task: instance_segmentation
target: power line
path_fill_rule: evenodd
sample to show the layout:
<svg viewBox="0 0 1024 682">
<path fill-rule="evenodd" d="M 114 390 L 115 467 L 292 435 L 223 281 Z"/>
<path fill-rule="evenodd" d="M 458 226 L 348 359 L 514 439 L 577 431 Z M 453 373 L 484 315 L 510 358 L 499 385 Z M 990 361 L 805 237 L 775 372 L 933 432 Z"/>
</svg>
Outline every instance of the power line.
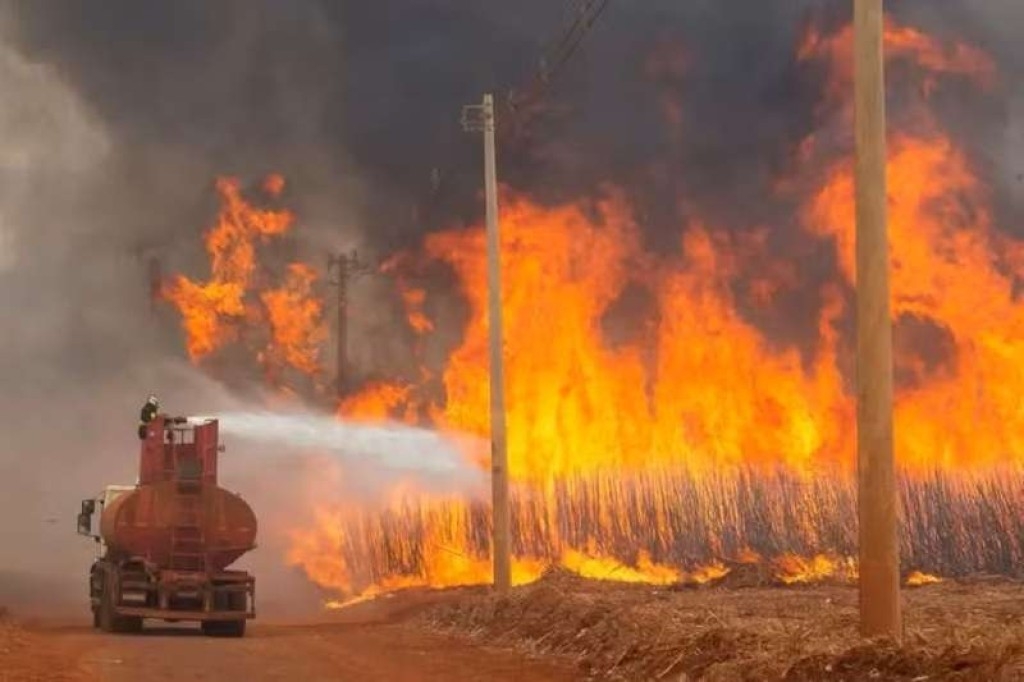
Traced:
<svg viewBox="0 0 1024 682">
<path fill-rule="evenodd" d="M 497 118 L 497 143 L 500 147 L 519 142 L 523 139 L 529 126 L 539 118 L 543 111 L 542 104 L 557 76 L 561 74 L 609 5 L 611 0 L 567 0 L 563 14 L 563 25 L 557 36 L 547 44 L 537 66 L 526 85 L 509 90 Z M 441 188 L 452 174 L 452 169 L 455 163 L 451 155 L 443 170 L 439 165 L 430 169 L 430 201 L 436 200 Z"/>
<path fill-rule="evenodd" d="M 576 0 L 570 2 L 567 21 L 558 37 L 548 45 L 529 84 L 521 89 L 511 91 L 505 103 L 505 109 L 498 121 L 501 143 L 519 139 L 529 124 L 540 114 L 541 103 L 553 82 L 571 59 L 609 4 L 609 0 Z"/>
</svg>

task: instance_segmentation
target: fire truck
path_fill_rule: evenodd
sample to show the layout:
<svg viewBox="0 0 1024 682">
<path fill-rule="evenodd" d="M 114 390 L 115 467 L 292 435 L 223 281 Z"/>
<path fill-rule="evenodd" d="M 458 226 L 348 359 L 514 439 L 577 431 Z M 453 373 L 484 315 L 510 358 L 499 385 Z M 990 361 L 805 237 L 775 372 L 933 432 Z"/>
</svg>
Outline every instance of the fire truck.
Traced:
<svg viewBox="0 0 1024 682">
<path fill-rule="evenodd" d="M 228 569 L 235 561 L 255 547 L 257 520 L 249 504 L 238 495 L 218 486 L 218 455 L 225 450 L 218 440 L 218 420 L 157 416 L 147 426 L 140 448 L 137 485 L 109 485 L 96 497 L 82 501 L 78 521 L 78 534 L 93 538 L 100 550 L 89 571 L 89 593 L 94 626 L 108 632 L 140 632 L 145 620 L 198 622 L 205 635 L 243 637 L 247 621 L 255 617 L 255 577 L 245 571 Z"/>
</svg>

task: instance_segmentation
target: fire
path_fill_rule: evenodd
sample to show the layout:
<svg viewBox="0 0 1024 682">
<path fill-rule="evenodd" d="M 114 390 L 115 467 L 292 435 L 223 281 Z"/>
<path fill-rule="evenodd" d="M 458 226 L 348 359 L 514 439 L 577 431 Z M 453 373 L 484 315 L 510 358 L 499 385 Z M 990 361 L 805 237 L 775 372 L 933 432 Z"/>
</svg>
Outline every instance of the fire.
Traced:
<svg viewBox="0 0 1024 682">
<path fill-rule="evenodd" d="M 916 343 L 897 344 L 897 371 L 904 378 L 895 409 L 900 463 L 909 468 L 992 466 L 1009 462 L 1010 453 L 1024 452 L 1021 431 L 1024 421 L 1011 388 L 1024 378 L 1024 351 L 1019 330 L 1024 328 L 1024 311 L 1015 292 L 1015 279 L 1021 275 L 1000 262 L 1002 239 L 994 236 L 987 192 L 977 180 L 964 154 L 946 138 L 916 138 L 903 136 L 894 141 L 888 169 L 894 196 L 890 202 L 890 228 L 892 236 L 892 307 L 898 324 L 923 329 Z M 853 282 L 853 222 L 854 210 L 852 169 L 846 163 L 837 167 L 811 204 L 809 224 L 812 231 L 834 238 L 843 276 Z"/>
<path fill-rule="evenodd" d="M 685 236 L 681 263 L 656 263 L 639 249 L 639 231 L 624 198 L 615 193 L 593 206 L 540 207 L 525 197 L 507 193 L 503 210 L 507 343 L 507 392 L 510 471 L 518 481 L 543 482 L 610 468 L 638 471 L 655 466 L 719 467 L 782 462 L 799 467 L 840 462 L 845 454 L 835 447 L 837 427 L 830 422 L 830 412 L 845 409 L 837 400 L 840 379 L 828 357 L 835 349 L 826 343 L 822 360 L 811 374 L 803 371 L 797 348 L 775 355 L 766 339 L 739 315 L 728 284 L 743 265 L 730 255 L 732 239 L 696 224 Z M 472 311 L 462 344 L 449 359 L 443 377 L 447 400 L 430 410 L 441 428 L 485 436 L 488 432 L 487 328 L 484 241 L 479 229 L 430 235 L 425 245 L 425 257 L 453 267 Z M 660 324 L 649 337 L 611 347 L 603 337 L 602 322 L 629 284 L 647 286 L 657 301 Z M 417 399 L 410 392 L 379 384 L 349 402 L 397 407 Z M 700 390 L 676 380 L 678 376 L 701 376 Z M 750 429 L 751 423 L 771 424 L 772 429 Z M 721 338 L 731 339 L 727 354 L 721 347 Z M 417 301 L 414 320 L 422 313 Z M 712 333 L 694 334 L 703 327 Z"/>
<path fill-rule="evenodd" d="M 834 251 L 838 273 L 804 297 L 806 322 L 818 332 L 812 343 L 780 342 L 752 320 L 771 315 L 784 295 L 808 289 L 805 264 L 769 252 L 766 229 L 738 233 L 695 218 L 681 228 L 678 254 L 646 251 L 634 207 L 622 190 L 607 186 L 597 197 L 552 205 L 508 189 L 502 195 L 502 237 L 509 470 L 513 481 L 514 583 L 531 582 L 555 565 L 592 578 L 656 584 L 713 583 L 729 574 L 728 556 L 759 563 L 784 585 L 856 579 L 856 497 L 853 482 L 855 409 L 848 338 L 853 280 L 854 193 L 852 164 L 819 136 L 809 136 L 800 149 L 801 175 L 776 184 L 782 191 L 801 192 L 796 220 L 805 238 Z M 1024 309 L 1015 292 L 1024 271 L 1024 243 L 996 229 L 992 198 L 967 155 L 915 101 L 913 126 L 893 133 L 888 161 L 897 375 L 896 450 L 904 478 L 901 484 L 904 554 L 911 564 L 946 576 L 980 570 L 1019 570 L 1024 554 L 1016 510 L 1024 503 L 1024 419 L 1015 388 L 1024 384 Z M 288 559 L 317 583 L 347 598 L 363 599 L 405 588 L 490 583 L 490 510 L 482 502 L 403 491 L 379 507 L 354 505 L 320 508 L 313 525 L 295 531 Z M 453 273 L 469 312 L 460 343 L 440 367 L 423 367 L 421 377 L 374 382 L 340 403 L 339 417 L 372 422 L 429 420 L 440 430 L 483 437 L 489 436 L 488 320 L 484 231 L 479 226 L 430 234 L 418 251 L 399 255 L 384 269 L 395 278 L 420 360 L 423 346 L 441 334 L 427 291 L 405 278 L 407 268 L 443 265 Z M 283 289 L 262 289 L 252 304 L 254 243 L 289 229 L 291 214 L 253 210 L 228 183 L 220 221 L 207 240 L 214 276 L 203 286 L 179 276 L 166 295 L 181 309 L 193 358 L 204 357 L 236 339 L 241 320 L 261 320 L 274 336 L 265 353 L 307 374 L 318 368 L 320 306 L 314 305 L 313 271 L 293 265 Z M 890 21 L 885 32 L 891 61 L 915 77 L 926 100 L 946 78 L 963 78 L 986 89 L 996 85 L 995 65 L 982 51 L 957 43 L 945 43 Z M 851 31 L 809 34 L 797 52 L 798 60 L 822 60 L 830 70 L 823 103 L 837 108 L 847 125 Z M 686 63 L 663 55 L 661 75 L 677 83 Z M 486 458 L 467 451 L 467 460 L 486 469 Z M 929 574 L 914 573 L 907 584 L 927 583 Z M 440 376 L 443 398 L 427 385 Z M 279 195 L 284 181 L 273 181 L 267 191 Z M 627 305 L 632 291 L 644 301 Z"/>
<path fill-rule="evenodd" d="M 965 78 L 987 89 L 995 87 L 997 76 L 996 65 L 989 55 L 977 48 L 958 41 L 943 43 L 916 29 L 901 25 L 887 16 L 884 31 L 884 44 L 887 62 L 893 67 L 907 63 L 913 68 L 923 94 L 930 95 L 935 89 L 941 76 Z M 824 103 L 849 102 L 850 87 L 853 81 L 853 25 L 848 25 L 832 35 L 824 35 L 813 25 L 807 31 L 797 52 L 797 59 L 802 62 L 814 60 L 826 60 L 831 77 L 826 87 Z"/>
<path fill-rule="evenodd" d="M 192 360 L 198 360 L 237 338 L 236 323 L 246 316 L 245 296 L 256 268 L 254 242 L 261 237 L 281 234 L 288 230 L 293 220 L 291 213 L 255 209 L 242 198 L 239 184 L 235 179 L 220 178 L 215 185 L 223 203 L 215 226 L 206 233 L 205 242 L 211 261 L 211 279 L 204 284 L 196 283 L 179 274 L 163 287 L 163 296 L 177 307 L 182 316 L 182 324 L 186 334 L 186 346 Z"/>
<path fill-rule="evenodd" d="M 784 584 L 789 585 L 821 582 L 826 579 L 849 580 L 857 578 L 857 570 L 855 561 L 849 558 L 843 559 L 819 554 L 809 558 L 787 554 L 779 557 L 773 561 L 778 579 Z"/>
<path fill-rule="evenodd" d="M 406 307 L 410 312 L 408 321 L 413 330 L 419 334 L 424 334 L 434 330 L 434 326 L 432 322 L 421 309 L 426 299 L 426 292 L 422 289 L 404 287 L 399 289 Z"/>
<path fill-rule="evenodd" d="M 219 178 L 215 185 L 222 203 L 216 223 L 205 235 L 205 246 L 210 259 L 210 280 L 198 283 L 180 274 L 163 284 L 161 295 L 179 311 L 186 337 L 186 347 L 192 361 L 198 362 L 229 346 L 239 344 L 250 349 L 276 384 L 280 380 L 279 373 L 287 367 L 306 375 L 317 375 L 321 370 L 320 351 L 327 334 L 323 321 L 323 305 L 313 288 L 318 276 L 309 266 L 299 263 L 289 264 L 279 288 L 270 288 L 269 275 L 260 267 L 256 248 L 273 237 L 280 237 L 291 230 L 295 219 L 290 211 L 257 208 L 243 197 L 239 180 L 232 178 Z M 262 188 L 269 198 L 280 197 L 286 181 L 278 174 L 265 178 Z M 263 340 L 254 342 L 254 329 Z"/>
<path fill-rule="evenodd" d="M 332 608 L 339 608 L 397 590 L 418 587 L 436 588 L 488 584 L 492 578 L 492 568 L 489 556 L 467 540 L 475 531 L 479 518 L 475 511 L 457 500 L 436 502 L 413 509 L 400 505 L 389 512 L 389 525 L 401 532 L 388 538 L 387 559 L 406 569 L 402 572 L 373 579 L 372 572 L 364 573 L 348 562 L 347 556 L 361 557 L 360 552 L 376 553 L 385 548 L 377 543 L 385 538 L 386 528 L 376 525 L 376 519 L 361 509 L 321 511 L 315 530 L 295 532 L 289 559 L 291 563 L 300 565 L 317 584 L 353 596 L 344 600 L 334 600 Z M 633 563 L 623 562 L 601 552 L 596 543 L 591 540 L 583 550 L 566 548 L 556 557 L 516 557 L 512 566 L 512 584 L 521 585 L 536 581 L 551 567 L 560 566 L 583 577 L 610 581 L 668 585 L 681 582 L 706 583 L 725 575 L 729 570 L 717 562 L 688 573 L 653 560 L 648 552 L 640 551 Z M 366 545 L 353 548 L 353 537 L 348 533 L 353 524 L 362 525 Z"/>
<path fill-rule="evenodd" d="M 918 571 L 912 571 L 906 578 L 905 583 L 907 586 L 916 587 L 933 584 L 937 584 L 943 582 L 940 577 Z"/>
<path fill-rule="evenodd" d="M 401 421 L 412 422 L 415 418 L 415 413 L 410 406 L 410 397 L 414 387 L 410 385 L 406 385 L 384 382 L 379 382 L 365 386 L 362 391 L 343 400 L 338 409 L 339 417 L 357 420 L 365 422 L 383 422 L 391 420 L 401 408 L 405 408 L 405 417 Z"/>
<path fill-rule="evenodd" d="M 629 566 L 613 558 L 596 556 L 596 552 L 586 553 L 568 549 L 561 558 L 561 565 L 582 577 L 603 580 L 613 580 L 619 582 L 663 584 L 672 584 L 680 581 L 681 574 L 677 569 L 653 563 L 646 552 L 640 552 L 635 567 Z"/>
<path fill-rule="evenodd" d="M 285 283 L 281 288 L 264 292 L 259 296 L 266 310 L 271 339 L 267 351 L 278 360 L 273 364 L 285 364 L 309 375 L 315 374 L 321 370 L 320 349 L 327 336 L 326 328 L 323 322 L 323 303 L 314 295 L 313 287 L 317 274 L 307 265 L 296 263 L 289 266 Z"/>
</svg>

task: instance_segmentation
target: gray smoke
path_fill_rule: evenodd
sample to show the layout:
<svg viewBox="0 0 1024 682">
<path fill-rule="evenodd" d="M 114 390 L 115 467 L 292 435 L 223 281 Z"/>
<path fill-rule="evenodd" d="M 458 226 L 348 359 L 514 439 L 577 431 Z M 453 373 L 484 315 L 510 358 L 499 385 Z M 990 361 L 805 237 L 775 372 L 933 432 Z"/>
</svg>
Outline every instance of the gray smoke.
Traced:
<svg viewBox="0 0 1024 682">
<path fill-rule="evenodd" d="M 321 154 L 299 120 L 293 133 L 308 141 L 279 140 L 280 148 L 256 150 L 238 139 L 236 154 L 175 139 L 174 126 L 218 143 L 231 141 L 187 116 L 142 129 L 104 105 L 58 58 L 27 49 L 23 41 L 31 32 L 28 13 L 43 9 L 38 4 L 0 3 L 0 238 L 0 320 L 5 334 L 0 356 L 0 536 L 0 604 L 24 611 L 54 611 L 86 617 L 87 600 L 82 586 L 95 550 L 89 541 L 74 534 L 78 501 L 96 495 L 106 484 L 131 483 L 137 474 L 138 443 L 134 429 L 145 396 L 156 392 L 170 410 L 251 410 L 251 406 L 193 368 L 183 357 L 181 336 L 174 316 L 150 314 L 146 259 L 154 249 L 166 258 L 166 265 L 202 276 L 205 263 L 199 237 L 217 210 L 211 186 L 217 174 L 239 171 L 244 180 L 257 180 L 284 156 L 304 161 L 313 180 L 288 198 L 302 206 L 312 248 L 350 246 L 359 236 L 343 196 L 354 183 L 337 179 L 344 160 Z M 260 547 L 241 563 L 258 571 L 266 608 L 317 606 L 301 574 L 284 564 L 290 531 L 304 523 L 320 500 L 336 499 L 344 490 L 364 492 L 357 467 L 347 472 L 345 486 L 330 491 L 314 483 L 325 467 L 312 465 L 314 455 L 281 448 L 250 459 L 242 448 L 223 464 L 223 484 L 244 494 L 260 516 Z M 199 109 L 200 89 L 230 88 L 238 74 L 222 63 L 223 73 L 209 68 L 192 104 Z M 236 68 L 254 46 L 241 39 L 223 46 Z M 140 93 L 123 104 L 145 108 L 160 96 Z M 105 67 L 97 67 L 92 73 L 104 78 Z M 274 486 L 262 480 L 273 471 Z"/>
</svg>

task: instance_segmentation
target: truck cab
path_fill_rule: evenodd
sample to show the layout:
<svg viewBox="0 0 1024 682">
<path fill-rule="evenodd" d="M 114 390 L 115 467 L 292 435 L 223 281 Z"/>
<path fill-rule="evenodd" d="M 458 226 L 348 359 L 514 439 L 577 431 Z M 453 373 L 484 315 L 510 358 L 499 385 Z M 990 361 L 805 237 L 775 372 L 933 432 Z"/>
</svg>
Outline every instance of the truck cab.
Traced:
<svg viewBox="0 0 1024 682">
<path fill-rule="evenodd" d="M 106 545 L 99 531 L 98 524 L 94 524 L 94 519 L 102 516 L 103 509 L 111 504 L 116 499 L 124 494 L 135 490 L 137 486 L 115 485 L 108 485 L 101 494 L 96 497 L 83 500 L 77 520 L 77 531 L 79 535 L 93 538 L 99 546 L 100 557 L 106 552 Z"/>
</svg>

